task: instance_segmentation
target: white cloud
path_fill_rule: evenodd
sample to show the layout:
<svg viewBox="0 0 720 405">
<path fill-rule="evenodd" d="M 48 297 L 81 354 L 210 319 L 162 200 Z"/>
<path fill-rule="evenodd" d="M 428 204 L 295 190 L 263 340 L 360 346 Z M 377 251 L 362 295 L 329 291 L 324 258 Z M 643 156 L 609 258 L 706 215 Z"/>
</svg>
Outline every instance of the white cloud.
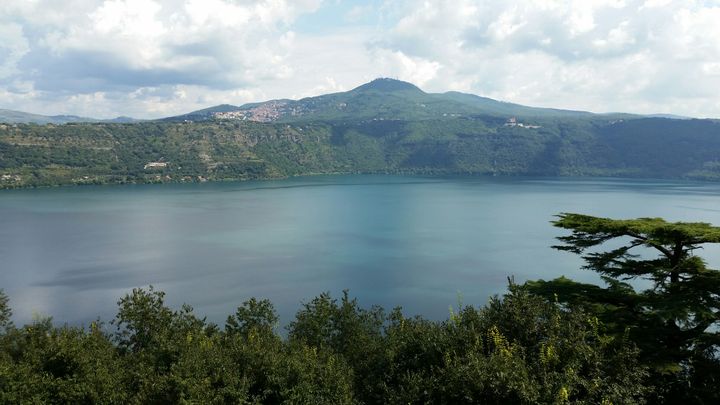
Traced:
<svg viewBox="0 0 720 405">
<path fill-rule="evenodd" d="M 69 113 L 108 117 L 118 115 L 157 117 L 222 103 L 236 104 L 279 97 L 302 97 L 327 92 L 347 90 L 381 75 L 411 81 L 430 91 L 459 90 L 526 104 L 598 111 L 665 112 L 702 116 L 720 116 L 720 98 L 715 91 L 720 85 L 720 3 L 697 0 L 494 0 L 389 0 L 347 5 L 344 12 L 333 14 L 338 21 L 326 20 L 321 35 L 295 26 L 296 20 L 325 6 L 318 0 L 42 0 L 28 1 L 0 0 L 0 108 L 16 108 L 42 113 Z M 327 7 L 335 8 L 347 4 L 340 0 L 330 0 Z"/>
<path fill-rule="evenodd" d="M 390 51 L 380 50 L 375 53 L 376 62 L 382 66 L 389 76 L 405 81 L 413 83 L 419 86 L 423 86 L 428 82 L 436 77 L 438 71 L 441 67 L 439 62 L 417 57 L 411 57 L 405 54 L 401 51 Z"/>
<path fill-rule="evenodd" d="M 162 0 L 71 0 L 64 2 L 45 0 L 23 2 L 0 0 L 0 57 L 0 88 L 13 93 L 13 83 L 30 82 L 33 89 L 32 95 L 26 95 L 19 106 L 37 112 L 48 112 L 57 106 L 92 113 L 92 103 L 97 106 L 96 115 L 138 112 L 132 105 L 122 106 L 123 101 L 138 101 L 138 93 L 163 106 L 173 105 L 164 99 L 153 98 L 144 90 L 185 86 L 203 89 L 212 94 L 232 94 L 241 88 L 262 86 L 264 82 L 288 80 L 293 77 L 294 67 L 288 63 L 287 56 L 293 45 L 294 34 L 289 26 L 300 14 L 314 11 L 321 3 L 317 0 L 248 0 L 188 0 L 184 1 Z M 195 105 L 186 98 L 176 98 L 173 114 Z M 147 109 L 139 112 L 141 116 L 152 116 L 152 111 L 167 111 L 167 107 L 147 108 L 149 103 L 143 103 Z"/>
<path fill-rule="evenodd" d="M 712 5 L 702 1 L 682 0 L 671 2 L 650 1 L 588 0 L 566 2 L 533 0 L 499 1 L 428 1 L 417 7 L 411 1 L 406 2 L 405 15 L 378 47 L 437 63 L 438 69 L 427 83 L 428 90 L 439 91 L 451 88 L 527 104 L 599 111 L 666 112 L 702 116 L 720 116 L 717 108 L 718 96 L 707 90 L 720 88 L 717 65 L 720 60 L 720 4 Z"/>
<path fill-rule="evenodd" d="M 0 25 L 0 38 L 2 38 L 2 42 L 0 42 L 0 79 L 10 77 L 20 73 L 16 65 L 26 53 L 30 50 L 28 41 L 24 36 L 22 32 L 22 28 L 19 24 L 13 23 Z"/>
</svg>

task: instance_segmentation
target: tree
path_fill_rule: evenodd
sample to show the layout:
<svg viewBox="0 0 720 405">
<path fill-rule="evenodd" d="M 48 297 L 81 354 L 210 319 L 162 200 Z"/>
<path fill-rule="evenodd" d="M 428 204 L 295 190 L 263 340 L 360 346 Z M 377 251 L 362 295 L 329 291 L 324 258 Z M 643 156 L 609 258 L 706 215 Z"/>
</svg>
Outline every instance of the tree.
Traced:
<svg viewBox="0 0 720 405">
<path fill-rule="evenodd" d="M 225 330 L 227 334 L 233 334 L 238 333 L 247 337 L 251 332 L 260 333 L 271 335 L 279 320 L 278 316 L 271 301 L 266 299 L 258 300 L 254 297 L 244 302 L 237 310 L 235 314 L 228 317 L 226 321 Z"/>
<path fill-rule="evenodd" d="M 612 403 L 616 404 L 645 403 L 647 368 L 638 361 L 637 347 L 625 337 L 616 338 L 606 334 L 604 325 L 595 317 L 579 308 L 565 308 L 534 295 L 511 281 L 504 297 L 492 297 L 486 306 L 477 310 L 468 306 L 452 316 L 445 324 L 447 336 L 450 340 L 443 373 L 445 403 L 481 403 L 485 404 L 530 403 Z"/>
<path fill-rule="evenodd" d="M 704 260 L 694 253 L 707 244 L 720 243 L 720 228 L 706 223 L 667 222 L 659 218 L 643 218 L 628 220 L 618 220 L 564 212 L 552 225 L 572 231 L 571 235 L 559 237 L 562 244 L 553 248 L 582 255 L 586 263 L 584 268 L 600 273 L 607 286 L 603 288 L 595 285 L 576 283 L 564 278 L 548 281 L 527 282 L 526 286 L 530 291 L 569 304 L 579 304 L 592 311 L 618 334 L 628 332 L 641 348 L 644 357 L 659 375 L 673 374 L 673 380 L 691 385 L 691 389 L 677 387 L 674 394 L 671 386 L 666 395 L 666 399 L 682 391 L 696 399 L 718 395 L 712 387 L 720 383 L 720 365 L 717 360 L 720 350 L 720 272 L 708 268 Z M 651 287 L 638 293 L 627 280 L 645 280 Z"/>
<path fill-rule="evenodd" d="M 12 320 L 11 322 L 12 315 L 12 311 L 9 305 L 9 298 L 5 295 L 4 291 L 0 289 L 0 331 L 4 331 L 8 328 L 12 327 Z"/>
<path fill-rule="evenodd" d="M 118 313 L 114 322 L 117 327 L 116 339 L 120 348 L 132 352 L 140 352 L 146 349 L 156 349 L 163 337 L 169 334 L 174 315 L 170 309 L 165 306 L 164 300 L 165 292 L 157 291 L 151 285 L 148 290 L 137 288 L 118 301 Z"/>
<path fill-rule="evenodd" d="M 383 308 L 374 306 L 369 309 L 361 308 L 356 299 L 350 299 L 348 290 L 344 290 L 341 300 L 333 299 L 329 292 L 323 293 L 304 305 L 302 309 L 296 313 L 295 320 L 288 325 L 288 339 L 291 344 L 300 344 L 339 355 L 352 366 L 355 372 L 355 385 L 360 397 L 371 403 L 368 398 L 378 395 L 377 388 L 384 365 L 383 361 L 382 334 L 383 325 L 386 317 Z"/>
</svg>

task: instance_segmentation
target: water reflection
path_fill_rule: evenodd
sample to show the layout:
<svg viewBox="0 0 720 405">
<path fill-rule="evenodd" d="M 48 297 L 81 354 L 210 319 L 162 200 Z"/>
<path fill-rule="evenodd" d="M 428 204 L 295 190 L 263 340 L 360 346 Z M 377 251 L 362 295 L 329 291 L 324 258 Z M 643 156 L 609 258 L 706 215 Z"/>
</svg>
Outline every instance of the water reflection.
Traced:
<svg viewBox="0 0 720 405">
<path fill-rule="evenodd" d="M 548 224 L 554 214 L 565 211 L 620 218 L 658 216 L 671 220 L 702 221 L 720 224 L 719 186 L 705 183 L 600 179 L 436 178 L 390 176 L 326 176 L 267 182 L 145 186 L 91 187 L 0 192 L 0 286 L 10 296 L 17 323 L 27 322 L 34 312 L 53 316 L 60 322 L 87 323 L 98 315 L 107 320 L 114 316 L 116 300 L 133 287 L 153 284 L 166 291 L 169 304 L 191 303 L 199 313 L 219 323 L 244 300 L 252 296 L 271 298 L 286 323 L 302 302 L 326 290 L 338 294 L 347 287 L 364 305 L 403 306 L 409 314 L 421 314 L 433 318 L 444 318 L 460 292 L 465 303 L 483 305 L 491 294 L 503 292 L 508 275 L 519 281 L 563 275 L 586 281 L 598 280 L 594 273 L 581 271 L 578 257 L 548 248 L 560 232 Z M 714 267 L 720 260 L 717 248 L 702 251 Z"/>
</svg>

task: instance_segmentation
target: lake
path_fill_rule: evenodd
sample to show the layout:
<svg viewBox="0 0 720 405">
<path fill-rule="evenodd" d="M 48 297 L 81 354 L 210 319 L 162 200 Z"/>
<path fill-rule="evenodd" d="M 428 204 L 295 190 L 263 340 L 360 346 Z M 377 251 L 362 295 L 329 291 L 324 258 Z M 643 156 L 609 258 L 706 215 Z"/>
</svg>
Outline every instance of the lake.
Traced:
<svg viewBox="0 0 720 405">
<path fill-rule="evenodd" d="M 25 323 L 35 315 L 52 316 L 56 323 L 87 324 L 94 319 L 110 320 L 115 314 L 117 300 L 134 287 L 153 285 L 167 293 L 167 303 L 176 308 L 185 301 L 193 306 L 197 314 L 222 324 L 241 302 L 253 296 L 272 299 L 285 325 L 302 304 L 326 290 L 338 297 L 345 288 L 363 305 L 402 306 L 406 314 L 443 320 L 460 299 L 464 304 L 483 305 L 491 295 L 503 293 L 510 275 L 518 282 L 539 278 L 550 279 L 563 275 L 583 281 L 598 281 L 595 273 L 579 270 L 582 263 L 576 256 L 549 248 L 563 231 L 548 224 L 558 212 L 575 212 L 618 218 L 657 216 L 676 221 L 702 221 L 720 225 L 720 184 L 692 182 L 604 179 L 484 178 L 359 175 L 306 177 L 275 181 L 160 185 L 104 186 L 0 191 L 0 286 L 10 298 L 16 323 Z M 720 251 L 714 247 L 700 252 L 713 268 L 720 267 Z"/>
</svg>

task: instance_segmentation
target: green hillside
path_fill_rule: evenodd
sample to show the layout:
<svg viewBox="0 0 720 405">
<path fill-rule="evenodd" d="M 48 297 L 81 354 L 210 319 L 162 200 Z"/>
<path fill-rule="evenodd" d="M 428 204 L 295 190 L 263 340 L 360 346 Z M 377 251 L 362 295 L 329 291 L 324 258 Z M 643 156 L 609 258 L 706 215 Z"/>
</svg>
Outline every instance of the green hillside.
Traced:
<svg viewBox="0 0 720 405">
<path fill-rule="evenodd" d="M 537 128 L 507 126 L 503 119 L 492 117 L 455 117 L 440 119 L 413 120 L 365 119 L 345 122 L 265 123 L 223 120 L 190 123 L 82 124 L 50 125 L 0 125 L 0 186 L 11 187 L 90 183 L 163 182 L 272 178 L 308 174 L 335 173 L 414 173 L 437 174 L 663 177 L 714 180 L 720 179 L 720 123 L 709 120 L 675 120 L 651 118 L 618 122 L 596 119 L 553 120 L 539 119 L 532 122 Z"/>
<path fill-rule="evenodd" d="M 429 94 L 410 84 L 389 79 L 379 79 L 350 91 L 299 100 L 277 100 L 238 107 L 223 105 L 166 120 L 135 123 L 75 123 L 60 125 L 0 124 L 0 188 L 52 185 L 259 179 L 323 173 L 393 173 L 568 176 L 610 176 L 720 180 L 720 122 L 716 120 L 676 119 L 615 114 L 603 115 L 574 111 L 532 108 L 459 93 Z"/>
</svg>

